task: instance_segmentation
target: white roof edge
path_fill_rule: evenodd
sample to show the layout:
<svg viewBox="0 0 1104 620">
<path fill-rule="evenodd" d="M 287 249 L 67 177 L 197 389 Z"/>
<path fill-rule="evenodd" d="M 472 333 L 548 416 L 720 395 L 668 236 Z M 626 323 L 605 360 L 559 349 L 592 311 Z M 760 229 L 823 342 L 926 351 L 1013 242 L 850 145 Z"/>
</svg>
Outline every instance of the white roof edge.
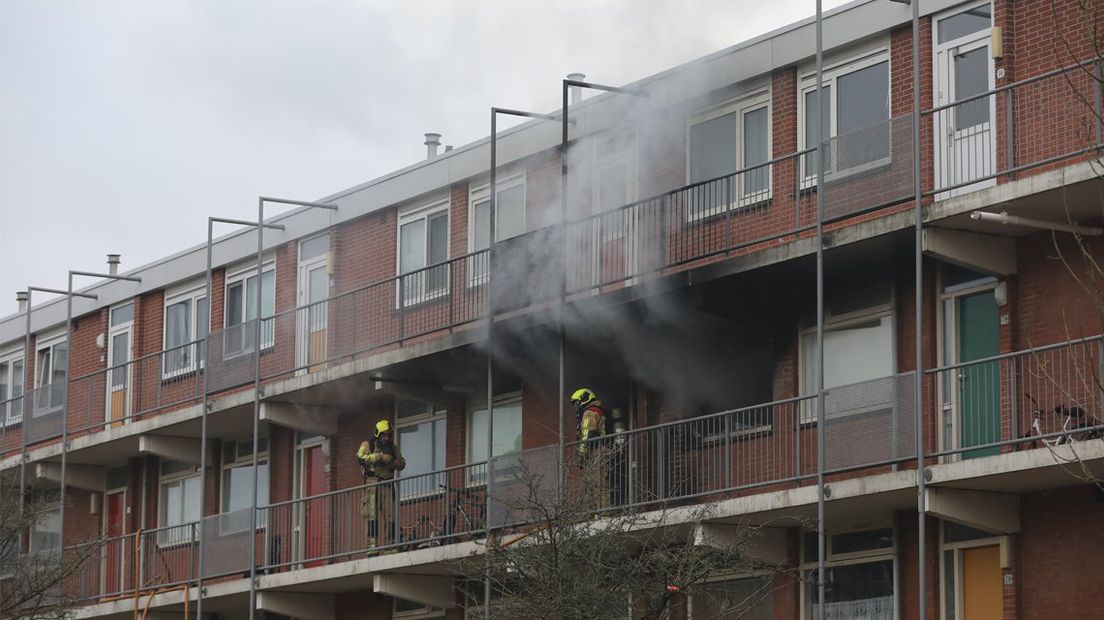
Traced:
<svg viewBox="0 0 1104 620">
<path fill-rule="evenodd" d="M 370 190 L 395 185 L 420 173 L 428 177 L 438 177 L 441 181 L 403 192 L 401 188 L 395 187 L 396 200 L 339 211 L 335 224 L 399 205 L 471 176 L 452 178 L 452 162 L 489 145 L 491 139 L 487 136 L 456 148 L 433 159 L 420 161 L 316 200 L 323 203 L 349 201 Z M 74 316 L 80 316 L 130 297 L 164 288 L 176 282 L 192 278 L 205 270 L 205 242 L 185 249 L 127 271 L 123 275 L 144 277 L 143 284 L 114 281 L 102 281 L 76 290 L 99 295 L 99 300 L 74 299 Z M 857 22 L 867 33 L 846 38 L 840 45 L 896 27 L 909 21 L 909 6 L 885 0 L 854 0 L 824 12 L 824 29 L 826 46 L 832 43 L 833 34 L 855 29 Z M 627 84 L 626 88 L 639 88 L 658 83 L 698 67 L 722 60 L 766 42 L 778 39 L 816 23 L 812 16 Z M 266 219 L 270 222 L 284 222 L 289 230 L 282 232 L 266 231 L 267 249 L 327 228 L 332 221 L 319 210 L 303 207 Z M 253 228 L 244 228 L 215 238 L 213 265 L 217 268 L 243 259 L 257 252 Z M 63 323 L 65 319 L 64 298 L 58 297 L 33 307 L 31 333 Z M 6 345 L 24 337 L 25 312 L 0 317 L 0 344 Z M 859 20 L 841 22 L 836 19 L 848 12 L 865 8 L 899 13 L 882 24 Z M 543 121 L 533 120 L 499 131 L 500 154 L 503 150 L 501 144 L 512 137 L 516 139 L 548 125 Z M 968 0 L 923 0 L 920 14 L 928 15 Z M 572 110 L 584 111 L 615 97 L 611 92 L 582 100 Z M 796 64 L 809 56 L 795 49 L 796 56 L 779 58 L 775 68 Z M 502 164 L 521 159 L 550 145 L 530 151 L 517 146 L 515 156 L 502 158 Z M 540 144 L 541 136 L 532 136 L 533 144 Z M 234 251 L 240 245 L 245 251 Z"/>
</svg>

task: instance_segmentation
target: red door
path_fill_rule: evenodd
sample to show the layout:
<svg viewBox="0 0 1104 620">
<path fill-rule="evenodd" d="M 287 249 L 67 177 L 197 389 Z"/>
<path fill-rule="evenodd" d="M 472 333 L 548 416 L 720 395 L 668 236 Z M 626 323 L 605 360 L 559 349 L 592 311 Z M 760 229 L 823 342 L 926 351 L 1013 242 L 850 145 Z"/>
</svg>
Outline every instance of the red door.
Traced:
<svg viewBox="0 0 1104 620">
<path fill-rule="evenodd" d="M 105 517 L 105 537 L 108 541 L 105 547 L 104 578 L 104 588 L 103 593 L 107 595 L 119 593 L 124 589 L 124 574 L 127 558 L 126 552 L 128 539 L 122 537 L 125 526 L 125 491 L 120 491 L 106 494 L 105 501 L 106 506 Z"/>
<path fill-rule="evenodd" d="M 327 556 L 325 541 L 326 507 L 326 498 L 305 499 L 303 515 L 304 561 Z M 320 445 L 303 449 L 303 474 L 302 497 L 307 498 L 324 493 L 324 457 Z M 307 567 L 322 565 L 324 561 L 304 562 Z"/>
</svg>

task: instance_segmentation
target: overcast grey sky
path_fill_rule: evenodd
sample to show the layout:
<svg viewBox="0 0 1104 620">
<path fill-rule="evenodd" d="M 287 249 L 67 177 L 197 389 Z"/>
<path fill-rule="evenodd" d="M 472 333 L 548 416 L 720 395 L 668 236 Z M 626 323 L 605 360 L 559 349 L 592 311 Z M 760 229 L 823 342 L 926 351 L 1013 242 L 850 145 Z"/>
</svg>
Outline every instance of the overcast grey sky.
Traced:
<svg viewBox="0 0 1104 620">
<path fill-rule="evenodd" d="M 207 215 L 254 218 L 257 195 L 315 199 L 415 162 L 424 156 L 423 132 L 440 131 L 444 143 L 460 145 L 487 135 L 490 105 L 539 110 L 558 108 L 560 78 L 576 70 L 596 81 L 621 85 L 814 14 L 814 0 L 543 0 L 395 1 L 341 0 L 0 0 L 0 316 L 15 312 L 14 292 L 28 285 L 64 288 L 67 269 L 102 270 L 106 252 L 122 253 L 125 270 L 204 241 Z M 825 9 L 844 3 L 826 0 Z"/>
</svg>

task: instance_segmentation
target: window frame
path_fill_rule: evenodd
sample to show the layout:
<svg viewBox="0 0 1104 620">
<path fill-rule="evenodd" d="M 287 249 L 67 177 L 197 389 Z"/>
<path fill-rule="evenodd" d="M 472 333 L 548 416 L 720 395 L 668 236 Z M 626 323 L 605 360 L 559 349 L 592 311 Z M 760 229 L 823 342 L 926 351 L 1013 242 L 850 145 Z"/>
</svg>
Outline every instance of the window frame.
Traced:
<svg viewBox="0 0 1104 620">
<path fill-rule="evenodd" d="M 844 330 L 851 327 L 876 320 L 889 319 L 892 370 L 882 377 L 876 377 L 864 381 L 874 381 L 895 376 L 898 372 L 897 367 L 897 325 L 895 307 L 896 290 L 891 280 L 887 302 L 870 306 L 862 309 L 834 315 L 827 309 L 824 324 L 824 333 Z M 809 369 L 805 363 L 807 351 L 805 341 L 808 336 L 817 333 L 814 325 L 799 330 L 798 343 L 799 393 L 801 397 L 808 397 L 800 414 L 800 424 L 805 425 L 816 424 L 817 395 L 814 390 L 807 390 L 808 373 Z M 867 411 L 855 411 L 852 415 L 861 415 Z M 841 385 L 830 388 L 825 386 L 825 392 Z"/>
<path fill-rule="evenodd" d="M 973 548 L 996 546 L 1001 545 L 1002 536 L 994 533 L 989 536 L 951 542 L 946 540 L 946 530 L 947 520 L 941 518 L 940 523 L 939 583 L 940 599 L 939 619 L 948 620 L 946 615 L 948 603 L 953 603 L 955 607 L 955 618 L 963 618 L 963 576 L 962 571 L 963 551 Z M 949 571 L 953 581 L 953 591 L 949 591 L 946 586 Z M 952 558 L 953 565 L 948 566 L 946 556 L 949 552 Z"/>
<path fill-rule="evenodd" d="M 685 140 L 686 147 L 685 176 L 687 185 L 706 181 L 691 181 L 694 148 L 692 138 L 694 126 L 734 113 L 738 115 L 740 121 L 737 126 L 737 169 L 725 176 L 737 176 L 736 185 L 743 185 L 741 174 L 747 169 L 745 155 L 746 147 L 744 121 L 748 114 L 762 109 L 766 109 L 767 162 L 771 160 L 773 141 L 772 123 L 773 119 L 772 90 L 769 84 L 744 92 L 721 103 L 691 114 L 687 117 Z M 687 222 L 695 222 L 708 219 L 732 210 L 738 210 L 769 201 L 773 195 L 773 188 L 769 165 L 765 165 L 767 172 L 767 189 L 754 193 L 750 199 L 744 195 L 742 187 L 738 187 L 733 191 L 738 196 L 734 201 L 731 195 L 727 203 L 717 205 L 701 211 L 687 211 L 685 218 Z"/>
<path fill-rule="evenodd" d="M 451 197 L 447 196 L 430 202 L 398 210 L 396 228 L 395 272 L 397 280 L 402 282 L 401 286 L 396 285 L 396 307 L 406 307 L 416 305 L 447 296 L 451 286 L 451 266 L 447 265 L 451 257 L 451 235 L 452 231 L 451 212 Z M 402 248 L 402 230 L 404 226 L 420 220 L 425 222 L 424 238 L 425 246 L 424 258 L 425 266 L 404 273 L 401 268 Z M 443 263 L 430 263 L 430 220 L 444 213 L 446 226 L 445 239 L 445 259 Z M 444 270 L 446 275 L 444 286 L 436 290 L 427 290 L 427 279 L 423 274 L 417 294 L 411 296 L 406 287 L 406 280 L 409 274 L 419 273 L 428 274 L 431 267 L 437 265 L 445 265 Z"/>
<path fill-rule="evenodd" d="M 8 378 L 7 388 L 9 393 L 0 399 L 0 423 L 4 426 L 13 426 L 22 422 L 26 399 L 24 395 L 26 390 L 25 379 L 26 360 L 21 347 L 9 350 L 0 354 L 0 376 L 7 372 Z M 11 413 L 14 401 L 18 398 L 19 400 L 19 415 L 14 417 Z M 20 372 L 16 374 L 15 367 L 18 363 L 21 367 Z M 16 387 L 20 390 L 19 396 L 13 395 Z"/>
<path fill-rule="evenodd" d="M 61 522 L 61 497 L 58 489 L 52 489 L 45 491 L 40 491 L 36 499 L 41 499 L 43 503 L 41 515 L 44 517 L 31 524 L 24 532 L 27 536 L 27 552 L 31 555 L 45 556 L 53 551 L 60 554 L 64 545 L 62 537 L 64 532 L 64 526 Z M 56 549 L 37 549 L 35 532 L 40 530 L 36 526 L 46 521 L 49 515 L 57 514 L 59 531 L 56 533 L 59 544 Z"/>
<path fill-rule="evenodd" d="M 495 238 L 490 240 L 487 248 L 476 249 L 475 245 L 476 225 L 476 207 L 478 203 L 488 199 L 490 194 L 490 186 L 489 181 L 478 185 L 473 185 L 469 190 L 468 203 L 467 247 L 469 256 L 481 252 L 487 252 L 486 271 L 480 274 L 476 267 L 477 261 L 469 261 L 468 276 L 469 288 L 484 284 L 489 281 L 490 258 L 490 249 L 498 242 L 514 238 L 514 236 L 498 239 L 499 231 L 498 220 L 501 213 L 498 207 L 499 202 L 497 198 L 501 193 L 519 186 L 522 187 L 522 220 L 524 224 L 523 231 L 516 236 L 521 236 L 529 232 L 528 221 L 527 177 L 524 171 L 504 175 L 496 180 Z"/>
<path fill-rule="evenodd" d="M 232 514 L 227 505 L 229 486 L 227 476 L 232 470 L 242 468 L 252 468 L 253 450 L 241 456 L 239 446 L 252 442 L 252 437 L 244 439 L 224 439 L 220 446 L 221 463 L 219 469 L 219 535 L 247 533 L 250 528 L 233 526 L 228 516 Z M 263 511 L 260 509 L 268 506 L 271 502 L 270 488 L 271 484 L 271 446 L 269 436 L 261 434 L 258 439 L 265 447 L 257 453 L 257 467 L 268 466 L 269 487 L 264 489 L 264 493 L 268 496 L 262 506 L 261 501 L 262 486 L 258 473 L 257 500 L 257 531 L 264 530 L 267 524 L 267 510 Z M 234 445 L 235 460 L 231 461 L 225 458 L 228 445 Z"/>
<path fill-rule="evenodd" d="M 831 89 L 829 95 L 829 130 L 827 136 L 829 141 L 838 137 L 837 129 L 839 107 L 838 103 L 839 91 L 836 83 L 839 78 L 882 63 L 886 63 L 888 89 L 886 93 L 888 122 L 893 120 L 892 91 L 893 85 L 892 62 L 888 41 L 882 40 L 874 47 L 860 51 L 853 52 L 823 68 L 823 87 Z M 815 146 L 806 144 L 806 94 L 816 92 L 816 73 L 807 69 L 799 76 L 797 91 L 797 135 L 799 152 Z M 825 183 L 828 184 L 886 166 L 892 162 L 892 131 L 887 129 L 888 155 L 873 161 L 829 173 L 825 171 Z M 812 153 L 800 158 L 800 189 L 816 188 L 816 172 L 810 175 L 805 171 L 809 155 L 820 159 L 820 154 Z"/>
<path fill-rule="evenodd" d="M 248 309 L 252 296 L 248 294 L 248 279 L 256 276 L 256 263 L 227 271 L 223 288 L 223 326 L 222 330 L 223 348 L 223 359 L 231 359 L 252 354 L 255 350 L 244 346 L 244 333 L 242 337 L 243 345 L 239 351 L 227 353 L 226 344 L 229 329 L 249 322 Z M 276 287 L 277 279 L 276 266 L 274 256 L 263 259 L 259 285 L 264 296 L 264 275 L 272 272 L 272 307 L 274 312 L 272 317 L 263 317 L 258 309 L 258 318 L 261 324 L 261 345 L 260 349 L 262 353 L 275 348 L 275 329 Z M 242 286 L 242 306 L 241 310 L 242 322 L 234 325 L 228 325 L 230 305 L 230 289 L 234 286 Z M 265 301 L 262 297 L 260 304 L 263 308 Z"/>
<path fill-rule="evenodd" d="M 591 202 L 592 206 L 590 217 L 596 218 L 601 234 L 600 239 L 605 242 L 625 237 L 625 221 L 614 231 L 605 230 L 601 225 L 603 220 L 602 216 L 633 205 L 637 200 L 639 180 L 638 172 L 639 166 L 638 130 L 634 124 L 631 128 L 610 130 L 594 137 L 593 144 Z M 625 166 L 626 203 L 604 211 L 600 209 L 601 188 L 599 184 L 600 172 L 619 165 Z M 610 142 L 615 144 L 609 152 L 601 153 L 599 148 Z"/>
<path fill-rule="evenodd" d="M 825 553 L 825 567 L 830 568 L 878 563 L 890 561 L 893 569 L 893 596 L 896 607 L 900 594 L 899 581 L 900 571 L 898 559 L 898 547 L 901 534 L 891 519 L 877 519 L 873 522 L 857 527 L 853 527 L 837 530 L 826 530 Z M 875 530 L 888 529 L 892 530 L 893 542 L 889 547 L 837 554 L 832 553 L 832 542 L 834 537 L 843 534 Z M 807 557 L 804 535 L 815 531 L 801 530 L 799 549 L 800 557 L 799 574 L 818 569 L 817 559 Z M 810 598 L 804 588 L 800 595 L 800 603 L 799 618 L 803 619 L 812 618 L 813 609 L 809 602 Z M 804 583 L 804 587 L 816 588 L 816 582 Z"/>
<path fill-rule="evenodd" d="M 474 412 L 488 408 L 485 402 L 469 403 L 465 413 L 465 463 L 469 465 L 476 462 L 472 458 L 472 444 L 475 434 L 472 429 Z M 495 410 L 501 406 L 518 404 L 521 427 L 517 437 L 524 437 L 524 402 L 522 390 L 495 395 L 493 402 Z M 485 471 L 480 475 L 473 475 L 473 471 L 469 466 L 465 474 L 467 486 L 481 486 L 487 483 L 487 472 Z M 487 457 L 484 462 L 488 463 L 496 457 L 493 453 L 493 445 L 487 447 Z M 524 449 L 507 452 L 498 457 L 520 453 Z M 493 424 L 493 410 L 488 418 L 488 424 Z M 487 437 L 485 432 L 482 437 Z"/>
<path fill-rule="evenodd" d="M 201 339 L 196 338 L 197 329 L 200 324 L 197 309 L 199 300 L 207 300 L 206 287 L 205 283 L 185 285 L 165 292 L 162 313 L 162 346 L 161 377 L 163 381 L 180 377 L 196 372 L 205 368 L 205 352 L 200 344 Z M 169 324 L 168 313 L 169 307 L 188 300 L 191 310 L 191 314 L 188 326 L 190 333 L 184 344 L 174 346 L 174 350 L 190 350 L 194 353 L 193 358 L 179 368 L 167 369 L 168 338 Z M 208 299 L 207 310 L 207 322 L 206 331 L 209 336 L 211 329 L 211 319 L 210 304 Z"/>
<path fill-rule="evenodd" d="M 31 417 L 35 418 L 53 414 L 63 410 L 65 406 L 65 391 L 62 395 L 62 402 L 58 404 L 53 404 L 54 392 L 54 376 L 57 370 L 57 351 L 58 347 L 64 347 L 67 355 L 63 382 L 66 392 L 68 387 L 69 371 L 69 356 L 67 332 L 64 328 L 36 335 L 34 348 L 35 354 L 34 376 L 32 380 L 32 390 L 36 394 L 31 399 Z M 41 372 L 43 368 L 42 353 L 49 350 L 49 366 L 48 371 L 50 379 L 48 383 L 42 382 L 43 376 Z M 41 389 L 48 389 L 50 403 L 47 407 L 40 410 L 38 406 L 39 399 L 37 392 Z M 24 417 L 26 414 L 26 397 L 24 403 Z"/>
<path fill-rule="evenodd" d="M 191 467 L 190 469 L 167 474 L 162 473 L 165 464 L 172 461 L 168 459 L 161 459 L 158 465 L 158 477 L 157 518 L 158 529 L 157 542 L 158 548 L 170 547 L 198 542 L 196 535 L 197 531 L 193 527 L 191 535 L 185 535 L 169 534 L 177 530 L 169 528 L 175 528 L 197 522 L 184 519 L 182 513 L 180 522 L 170 524 L 166 522 L 167 517 L 165 497 L 165 487 L 172 485 L 181 485 L 182 507 L 187 505 L 186 490 L 187 480 L 199 479 L 200 523 L 203 517 L 202 503 L 204 492 L 204 486 L 198 466 L 187 462 L 175 461 Z"/>
<path fill-rule="evenodd" d="M 437 407 L 433 404 L 415 399 L 401 398 L 396 398 L 394 403 L 395 437 L 395 443 L 405 458 L 405 451 L 401 441 L 403 428 L 417 427 L 427 423 L 433 425 L 440 421 L 444 421 L 446 426 L 443 436 L 439 438 L 445 445 L 445 461 L 425 472 L 418 474 L 412 474 L 412 477 L 421 476 L 427 476 L 447 468 L 447 442 L 448 438 L 447 421 L 447 409 Z M 425 413 L 403 418 L 399 418 L 399 405 L 401 401 L 415 402 L 423 405 L 427 408 Z M 399 481 L 400 499 L 405 500 L 431 496 L 444 492 L 436 487 L 428 491 L 405 491 L 401 480 Z M 435 461 L 436 453 L 436 442 L 438 438 L 434 432 L 433 438 L 434 448 L 431 458 Z M 400 473 L 400 480 L 404 474 Z"/>
<path fill-rule="evenodd" d="M 773 573 L 765 571 L 754 571 L 746 572 L 742 571 L 722 572 L 710 576 L 702 582 L 703 585 L 722 582 L 733 581 L 757 579 L 766 579 L 769 581 L 773 580 Z M 694 620 L 693 602 L 695 595 L 691 593 L 687 598 L 687 620 Z M 773 591 L 773 585 L 768 582 L 766 598 L 770 597 Z"/>
</svg>

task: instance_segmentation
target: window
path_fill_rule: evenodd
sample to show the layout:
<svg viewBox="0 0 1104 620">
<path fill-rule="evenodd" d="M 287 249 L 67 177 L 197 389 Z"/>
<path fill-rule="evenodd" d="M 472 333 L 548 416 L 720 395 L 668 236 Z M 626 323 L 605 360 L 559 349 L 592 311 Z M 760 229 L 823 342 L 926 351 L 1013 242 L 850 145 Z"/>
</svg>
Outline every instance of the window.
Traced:
<svg viewBox="0 0 1104 620">
<path fill-rule="evenodd" d="M 690 599 L 690 620 L 703 620 L 736 617 L 748 620 L 772 620 L 772 579 L 768 577 L 757 577 L 732 578 L 705 582 L 695 590 Z"/>
<path fill-rule="evenodd" d="M 223 357 L 229 357 L 252 353 L 255 349 L 253 344 L 256 337 L 257 303 L 257 283 L 256 266 L 227 277 L 226 289 L 225 328 L 223 338 Z M 262 267 L 260 299 L 261 335 L 262 350 L 270 348 L 274 345 L 274 322 L 275 304 L 275 270 L 273 262 L 269 262 Z"/>
<path fill-rule="evenodd" d="M 165 459 L 160 464 L 159 524 L 160 528 L 167 528 L 158 533 L 158 545 L 172 545 L 196 541 L 196 528 L 191 525 L 199 521 L 201 517 L 202 495 L 201 478 L 194 465 Z"/>
<path fill-rule="evenodd" d="M 508 396 L 501 396 L 496 398 L 493 409 L 494 425 L 493 449 L 492 456 L 497 457 L 520 451 L 522 447 L 522 403 L 520 393 Z M 468 411 L 468 464 L 488 460 L 487 440 L 488 430 L 487 426 L 488 416 L 486 406 Z M 480 483 L 485 480 L 485 473 L 472 471 L 471 482 Z"/>
<path fill-rule="evenodd" d="M 691 184 L 720 179 L 716 182 L 699 185 L 692 190 L 688 219 L 707 217 L 722 212 L 726 205 L 750 204 L 768 199 L 770 186 L 770 166 L 759 166 L 769 161 L 770 128 L 769 93 L 762 93 L 694 116 L 690 120 L 688 157 L 689 161 L 689 180 Z M 741 172 L 731 180 L 721 178 Z M 730 188 L 734 196 L 728 196 Z"/>
<path fill-rule="evenodd" d="M 202 341 L 206 339 L 210 323 L 207 298 L 204 288 L 192 288 L 178 293 L 166 294 L 164 328 L 163 378 L 170 378 L 194 371 L 201 367 L 205 351 Z"/>
<path fill-rule="evenodd" d="M 406 460 L 406 467 L 401 474 L 405 480 L 400 485 L 402 496 L 420 495 L 437 492 L 440 484 L 445 482 L 444 476 L 424 476 L 424 475 L 445 468 L 446 419 L 444 411 L 434 409 L 431 405 L 411 400 L 399 400 L 396 404 L 396 424 L 398 432 L 398 445 L 403 456 Z"/>
<path fill-rule="evenodd" d="M 892 376 L 896 371 L 892 306 L 892 288 L 886 280 L 874 278 L 875 282 L 864 288 L 855 288 L 842 292 L 829 301 L 824 333 L 824 388 L 830 389 Z M 817 391 L 817 370 L 819 362 L 815 329 L 805 331 L 801 337 L 803 395 L 815 395 Z M 804 413 L 804 421 L 813 421 L 815 417 L 815 405 L 810 402 Z"/>
<path fill-rule="evenodd" d="M 401 280 L 402 297 L 404 305 L 416 304 L 447 293 L 449 282 L 449 266 L 445 263 L 448 258 L 448 243 L 449 231 L 448 214 L 449 202 L 445 200 L 426 207 L 422 207 L 399 214 L 398 261 L 399 275 L 406 275 Z"/>
<path fill-rule="evenodd" d="M 872 620 L 892 620 L 895 616 L 894 591 L 894 530 L 890 527 L 872 530 L 829 534 L 826 542 L 827 556 L 824 615 L 819 615 L 816 575 L 817 547 L 817 533 L 806 533 L 803 553 L 807 578 L 804 617 L 809 618 L 862 618 Z"/>
<path fill-rule="evenodd" d="M 44 508 L 39 515 L 37 520 L 31 525 L 28 551 L 34 554 L 60 554 L 62 542 L 62 534 L 60 494 L 55 490 L 37 493 L 36 501 L 44 503 Z"/>
<path fill-rule="evenodd" d="M 19 422 L 22 417 L 23 402 L 22 398 L 24 385 L 22 350 L 0 356 L 0 422 L 7 424 L 13 424 Z"/>
<path fill-rule="evenodd" d="M 817 174 L 818 162 L 825 161 L 824 175 L 827 181 L 887 164 L 890 160 L 890 117 L 889 66 L 888 55 L 884 50 L 876 53 L 826 69 L 823 75 L 825 109 L 818 114 L 815 73 L 803 77 L 799 101 L 803 131 L 799 131 L 801 149 L 817 147 L 821 122 L 829 127 L 826 134 L 829 139 L 822 154 L 813 152 L 804 158 L 804 175 L 807 186 Z"/>
<path fill-rule="evenodd" d="M 34 392 L 32 415 L 37 416 L 53 413 L 64 407 L 67 384 L 68 358 L 68 349 L 65 335 L 62 334 L 50 337 L 40 337 L 36 347 Z"/>
<path fill-rule="evenodd" d="M 251 526 L 251 509 L 253 505 L 252 491 L 253 477 L 253 446 L 251 440 L 223 442 L 222 492 L 220 532 L 225 533 L 247 531 Z M 266 507 L 269 502 L 269 484 L 268 439 L 262 435 L 259 441 L 257 478 L 257 507 Z M 258 511 L 258 526 L 264 526 L 266 511 Z"/>
<path fill-rule="evenodd" d="M 424 620 L 445 618 L 443 610 L 420 603 L 409 601 L 399 598 L 394 598 L 394 610 L 393 617 L 396 618 Z"/>
<path fill-rule="evenodd" d="M 597 220 L 604 240 L 620 237 L 623 233 L 625 227 L 634 216 L 634 211 L 624 208 L 635 200 L 635 134 L 627 131 L 617 131 L 597 138 L 594 143 L 594 163 L 593 210 L 595 214 L 606 214 Z"/>
<path fill-rule="evenodd" d="M 496 196 L 495 209 L 496 213 L 495 234 L 495 242 L 502 241 L 522 234 L 526 231 L 525 182 L 524 174 L 496 180 Z M 489 185 L 472 191 L 469 201 L 470 205 L 469 248 L 472 253 L 490 248 L 490 217 Z M 483 283 L 488 273 L 489 260 L 473 261 L 470 276 L 473 284 Z"/>
</svg>

